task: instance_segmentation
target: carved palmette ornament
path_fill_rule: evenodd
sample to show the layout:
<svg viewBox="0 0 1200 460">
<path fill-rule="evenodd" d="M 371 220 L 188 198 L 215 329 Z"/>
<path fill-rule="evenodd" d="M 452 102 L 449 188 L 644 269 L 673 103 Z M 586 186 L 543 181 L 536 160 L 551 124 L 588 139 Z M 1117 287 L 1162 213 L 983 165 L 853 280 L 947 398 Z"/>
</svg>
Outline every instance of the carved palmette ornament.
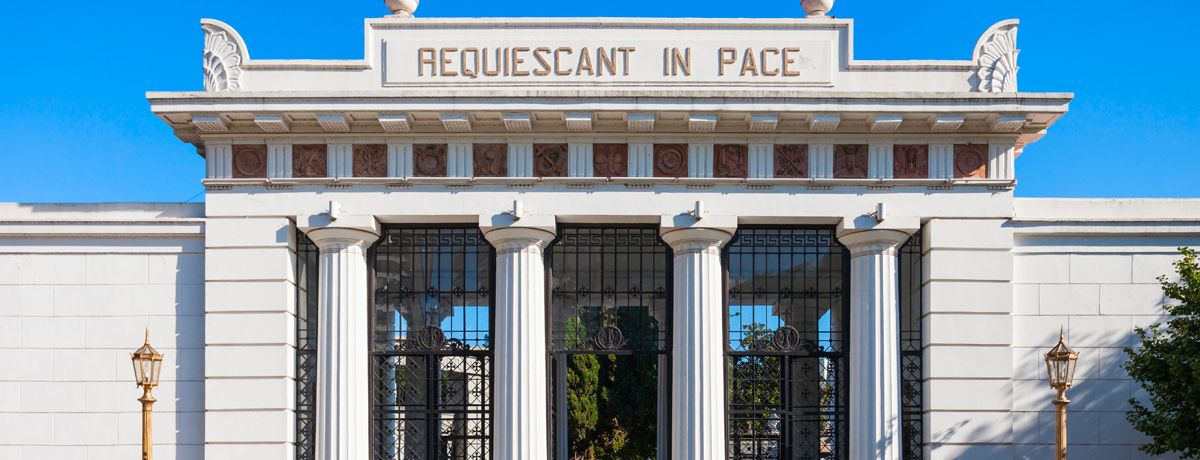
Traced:
<svg viewBox="0 0 1200 460">
<path fill-rule="evenodd" d="M 238 42 L 231 32 L 214 23 L 203 23 L 202 28 L 205 33 L 205 45 L 203 53 L 204 89 L 209 92 L 237 91 L 241 89 L 240 80 L 242 73 L 243 56 Z"/>
<path fill-rule="evenodd" d="M 977 85 L 976 90 L 980 92 L 1017 92 L 1017 75 L 1019 68 L 1016 62 L 1020 51 L 1017 47 L 1017 24 L 1014 22 L 996 30 L 982 44 L 977 61 L 979 68 L 976 73 Z"/>
</svg>

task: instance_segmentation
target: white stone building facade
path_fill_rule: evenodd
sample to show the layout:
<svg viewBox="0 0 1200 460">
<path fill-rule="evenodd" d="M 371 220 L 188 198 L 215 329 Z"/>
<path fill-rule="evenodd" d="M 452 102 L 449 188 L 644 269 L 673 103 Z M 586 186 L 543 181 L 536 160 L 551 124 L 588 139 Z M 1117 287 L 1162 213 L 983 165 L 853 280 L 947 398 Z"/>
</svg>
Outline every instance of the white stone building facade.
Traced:
<svg viewBox="0 0 1200 460">
<path fill-rule="evenodd" d="M 126 360 L 147 327 L 167 361 L 155 416 L 158 459 L 563 459 L 574 453 L 579 366 L 597 363 L 611 388 L 637 388 L 599 409 L 623 422 L 651 428 L 637 457 L 684 459 L 1047 458 L 1053 445 L 1052 408 L 1041 359 L 1061 328 L 1082 352 L 1069 423 L 1072 456 L 1100 459 L 1144 458 L 1123 413 L 1140 391 L 1120 367 L 1136 327 L 1162 321 L 1164 299 L 1155 277 L 1171 274 L 1178 246 L 1200 246 L 1200 200 L 1015 199 L 1015 159 L 1067 112 L 1072 94 L 1018 92 L 1016 21 L 1001 22 L 984 33 L 966 61 L 862 61 L 853 57 L 853 22 L 845 19 L 422 19 L 393 17 L 367 20 L 363 61 L 282 61 L 251 59 L 246 43 L 229 25 L 205 19 L 204 92 L 148 93 L 152 111 L 207 159 L 205 204 L 0 205 L 0 459 L 129 458 L 139 452 L 140 418 Z"/>
</svg>

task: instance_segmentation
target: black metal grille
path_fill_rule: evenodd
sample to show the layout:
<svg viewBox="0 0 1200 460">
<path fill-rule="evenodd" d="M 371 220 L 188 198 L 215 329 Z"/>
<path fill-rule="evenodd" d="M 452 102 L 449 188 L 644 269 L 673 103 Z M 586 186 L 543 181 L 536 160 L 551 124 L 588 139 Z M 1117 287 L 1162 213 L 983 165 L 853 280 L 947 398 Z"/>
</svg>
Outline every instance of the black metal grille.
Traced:
<svg viewBox="0 0 1200 460">
<path fill-rule="evenodd" d="M 552 425 L 554 429 L 554 459 L 581 458 L 642 460 L 666 457 L 669 425 L 671 250 L 659 240 L 657 227 L 570 226 L 559 228 L 558 238 L 547 250 L 547 269 L 550 282 L 549 309 L 552 400 Z"/>
<path fill-rule="evenodd" d="M 382 241 L 373 249 L 374 301 L 372 320 L 372 455 L 374 459 L 400 460 L 416 459 L 427 460 L 454 459 L 484 460 L 490 458 L 491 430 L 491 350 L 493 261 L 495 255 L 477 227 L 386 227 Z"/>
<path fill-rule="evenodd" d="M 900 366 L 902 401 L 901 412 L 903 455 L 904 460 L 919 460 L 923 458 L 923 403 L 922 310 L 922 287 L 923 283 L 922 266 L 923 262 L 921 233 L 917 233 L 910 238 L 900 249 L 898 256 L 898 269 L 900 281 L 900 296 L 899 300 L 900 320 Z"/>
<path fill-rule="evenodd" d="M 788 459 L 846 459 L 848 430 L 847 399 L 846 326 L 849 308 L 848 284 L 849 272 L 848 252 L 837 242 L 831 228 L 787 227 L 742 227 L 724 250 L 727 278 L 726 317 L 728 334 L 727 353 L 729 372 L 727 379 L 728 458 L 737 460 Z"/>
<path fill-rule="evenodd" d="M 311 460 L 315 458 L 315 416 L 317 348 L 318 313 L 318 300 L 317 291 L 319 272 L 319 251 L 315 244 L 302 233 L 297 232 L 296 237 L 296 321 L 297 346 L 296 351 L 296 438 L 295 451 L 297 460 Z"/>
</svg>

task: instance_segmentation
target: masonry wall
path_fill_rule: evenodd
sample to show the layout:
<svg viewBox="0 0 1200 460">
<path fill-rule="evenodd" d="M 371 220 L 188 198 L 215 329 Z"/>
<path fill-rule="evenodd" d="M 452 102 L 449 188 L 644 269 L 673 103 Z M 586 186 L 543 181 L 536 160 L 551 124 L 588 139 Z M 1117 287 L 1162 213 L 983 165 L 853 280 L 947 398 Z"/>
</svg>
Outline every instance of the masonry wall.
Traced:
<svg viewBox="0 0 1200 460">
<path fill-rule="evenodd" d="M 1014 262 L 1013 307 L 1013 428 L 1018 458 L 1031 459 L 1051 458 L 1054 440 L 1052 400 L 1056 393 L 1047 386 L 1043 356 L 1057 341 L 1061 325 L 1071 346 L 1081 351 L 1074 388 L 1069 391 L 1068 437 L 1071 457 L 1102 460 L 1149 458 L 1135 448 L 1148 439 L 1131 428 L 1125 418 L 1131 397 L 1143 397 L 1140 389 L 1120 367 L 1127 360 L 1123 348 L 1136 345 L 1134 328 L 1163 321 L 1164 296 L 1156 277 L 1174 273 L 1172 262 L 1178 258 L 1177 245 L 1200 246 L 1200 238 L 1139 231 L 1116 233 L 1086 229 L 1095 225 L 1056 228 L 1043 225 L 1031 225 L 1017 230 Z"/>
<path fill-rule="evenodd" d="M 152 344 L 165 355 L 160 387 L 156 390 L 154 438 L 157 459 L 197 460 L 203 458 L 204 362 L 204 276 L 201 207 L 184 205 L 0 205 L 0 460 L 105 459 L 139 458 L 141 437 L 140 390 L 134 386 L 130 354 L 143 343 L 144 328 L 149 327 Z"/>
</svg>

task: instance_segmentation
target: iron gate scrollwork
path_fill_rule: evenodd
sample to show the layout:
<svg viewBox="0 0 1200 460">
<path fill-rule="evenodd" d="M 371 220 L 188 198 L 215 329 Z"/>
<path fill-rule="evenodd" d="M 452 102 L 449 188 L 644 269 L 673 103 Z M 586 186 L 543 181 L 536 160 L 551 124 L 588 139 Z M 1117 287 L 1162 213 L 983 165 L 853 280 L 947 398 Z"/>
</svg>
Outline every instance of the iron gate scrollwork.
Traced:
<svg viewBox="0 0 1200 460">
<path fill-rule="evenodd" d="M 670 348 L 670 284 L 671 250 L 659 240 L 657 226 L 561 226 L 556 241 L 547 248 L 549 343 L 551 363 L 551 398 L 554 457 L 558 460 L 581 458 L 643 460 L 668 457 Z"/>
<path fill-rule="evenodd" d="M 847 459 L 848 406 L 846 349 L 849 300 L 847 293 L 849 272 L 848 252 L 837 242 L 830 227 L 741 227 L 723 253 L 726 270 L 727 376 L 728 458 L 738 460 L 790 459 L 805 460 Z"/>
<path fill-rule="evenodd" d="M 491 430 L 492 295 L 494 253 L 477 227 L 389 227 L 371 253 L 374 272 L 371 351 L 372 359 L 372 458 L 378 460 L 422 459 L 486 460 L 490 458 Z"/>
</svg>

